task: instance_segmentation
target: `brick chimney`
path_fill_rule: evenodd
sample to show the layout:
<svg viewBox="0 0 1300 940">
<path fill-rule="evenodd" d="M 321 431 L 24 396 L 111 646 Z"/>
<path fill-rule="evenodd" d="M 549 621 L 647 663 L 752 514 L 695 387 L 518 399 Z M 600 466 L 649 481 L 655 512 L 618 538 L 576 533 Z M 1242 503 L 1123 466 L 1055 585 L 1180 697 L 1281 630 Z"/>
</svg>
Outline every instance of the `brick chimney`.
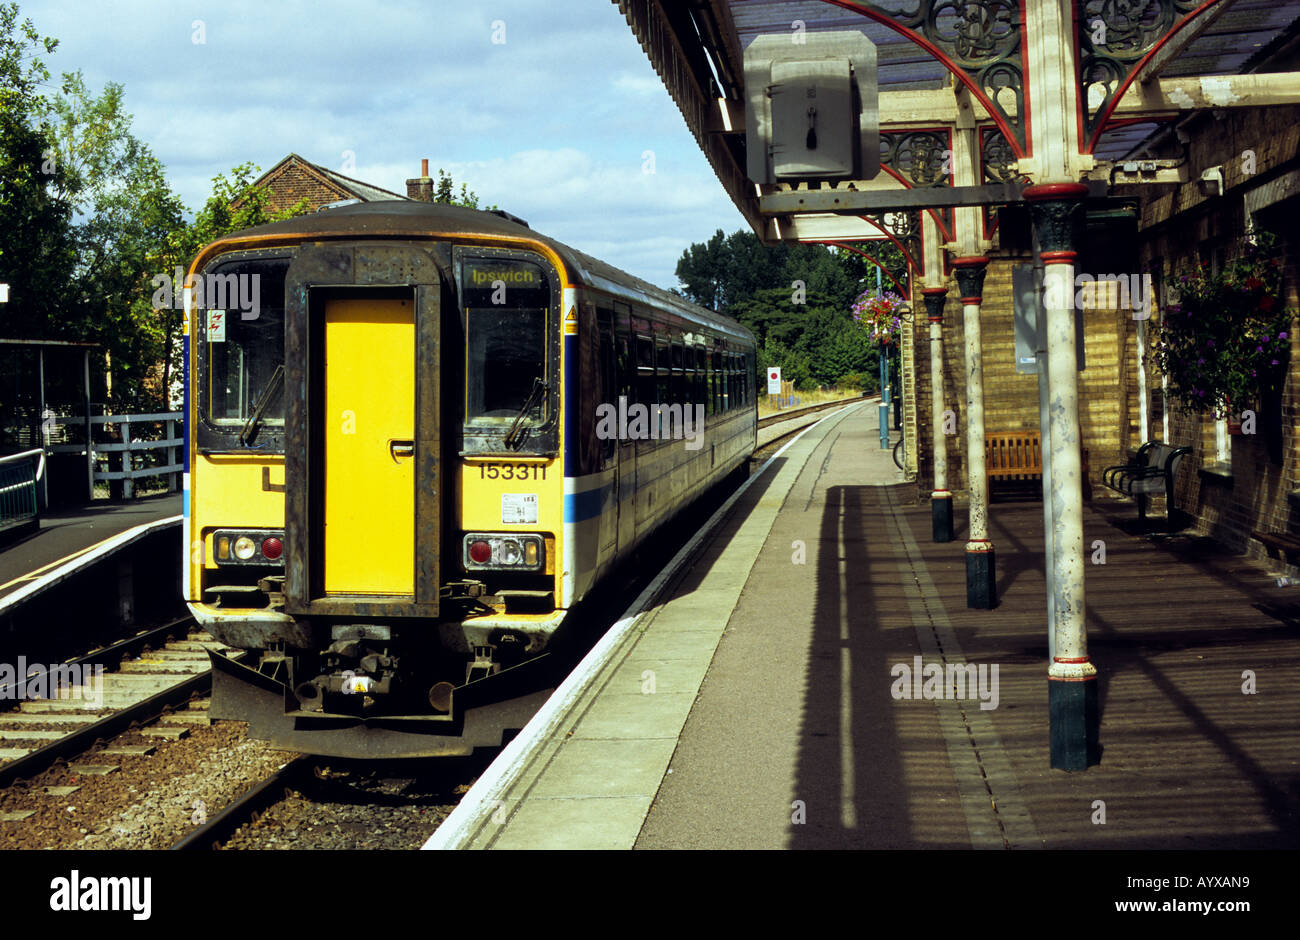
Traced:
<svg viewBox="0 0 1300 940">
<path fill-rule="evenodd" d="M 407 179 L 406 184 L 408 198 L 419 201 L 432 202 L 434 197 L 433 182 L 428 173 L 428 158 L 421 160 L 421 177 L 412 179 Z"/>
</svg>

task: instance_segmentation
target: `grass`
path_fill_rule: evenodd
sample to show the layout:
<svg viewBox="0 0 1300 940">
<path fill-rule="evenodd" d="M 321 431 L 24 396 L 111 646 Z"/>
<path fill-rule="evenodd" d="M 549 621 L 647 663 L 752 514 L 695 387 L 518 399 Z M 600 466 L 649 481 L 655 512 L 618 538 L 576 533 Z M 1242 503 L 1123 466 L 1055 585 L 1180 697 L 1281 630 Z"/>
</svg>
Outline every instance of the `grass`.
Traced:
<svg viewBox="0 0 1300 940">
<path fill-rule="evenodd" d="M 778 409 L 773 406 L 772 397 L 765 394 L 759 396 L 758 408 L 759 416 L 764 417 L 797 408 L 840 400 L 861 397 L 861 390 L 850 390 L 828 389 L 827 390 L 797 391 L 793 393 L 798 402 L 786 408 Z"/>
</svg>

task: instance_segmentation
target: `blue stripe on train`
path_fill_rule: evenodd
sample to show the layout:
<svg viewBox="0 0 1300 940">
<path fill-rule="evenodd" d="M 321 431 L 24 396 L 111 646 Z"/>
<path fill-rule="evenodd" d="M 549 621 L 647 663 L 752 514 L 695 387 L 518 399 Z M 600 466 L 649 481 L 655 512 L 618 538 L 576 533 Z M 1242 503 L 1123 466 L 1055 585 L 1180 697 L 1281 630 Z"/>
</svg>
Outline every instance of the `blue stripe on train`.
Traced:
<svg viewBox="0 0 1300 940">
<path fill-rule="evenodd" d="M 564 523 L 577 523 L 601 515 L 607 504 L 612 501 L 613 484 L 612 483 L 580 493 L 572 493 L 564 495 Z"/>
</svg>

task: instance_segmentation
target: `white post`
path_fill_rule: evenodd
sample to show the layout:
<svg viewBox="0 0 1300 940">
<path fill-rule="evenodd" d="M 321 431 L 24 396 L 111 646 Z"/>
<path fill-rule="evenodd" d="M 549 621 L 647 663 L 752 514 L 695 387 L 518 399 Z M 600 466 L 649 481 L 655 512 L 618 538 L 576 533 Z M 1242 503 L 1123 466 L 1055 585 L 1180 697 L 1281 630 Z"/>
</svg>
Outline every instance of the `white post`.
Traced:
<svg viewBox="0 0 1300 940">
<path fill-rule="evenodd" d="M 123 495 L 125 499 L 133 499 L 133 480 L 131 476 L 132 468 L 132 460 L 130 446 L 130 423 L 129 418 L 119 424 L 121 431 L 121 441 L 124 448 L 122 452 L 122 469 L 125 475 L 123 479 Z"/>
<path fill-rule="evenodd" d="M 1146 342 L 1146 321 L 1139 319 L 1136 323 L 1137 371 L 1139 406 L 1139 434 L 1142 444 L 1149 440 L 1149 409 L 1147 389 L 1147 374 L 1145 364 Z"/>
<path fill-rule="evenodd" d="M 177 489 L 177 482 L 178 474 L 174 471 L 167 473 L 168 485 L 168 493 L 174 493 Z M 165 424 L 165 429 L 166 437 L 169 441 L 174 439 L 175 435 L 175 423 L 174 419 L 168 419 Z M 167 466 L 173 466 L 177 463 L 176 446 L 169 446 L 166 451 L 167 455 Z"/>
</svg>

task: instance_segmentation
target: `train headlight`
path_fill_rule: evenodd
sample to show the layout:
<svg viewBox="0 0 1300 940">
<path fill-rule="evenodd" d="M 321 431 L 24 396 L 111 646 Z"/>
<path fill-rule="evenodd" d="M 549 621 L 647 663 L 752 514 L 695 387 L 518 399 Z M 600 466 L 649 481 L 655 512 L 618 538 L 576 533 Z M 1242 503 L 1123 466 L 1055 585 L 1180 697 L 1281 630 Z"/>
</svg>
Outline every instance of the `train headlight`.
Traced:
<svg viewBox="0 0 1300 940">
<path fill-rule="evenodd" d="M 463 542 L 463 562 L 466 570 L 539 571 L 544 568 L 544 538 L 540 535 L 509 535 L 485 533 L 470 533 L 465 535 Z"/>
<path fill-rule="evenodd" d="M 233 547 L 233 553 L 237 559 L 246 561 L 252 558 L 257 551 L 256 544 L 246 535 L 235 540 Z"/>
</svg>

